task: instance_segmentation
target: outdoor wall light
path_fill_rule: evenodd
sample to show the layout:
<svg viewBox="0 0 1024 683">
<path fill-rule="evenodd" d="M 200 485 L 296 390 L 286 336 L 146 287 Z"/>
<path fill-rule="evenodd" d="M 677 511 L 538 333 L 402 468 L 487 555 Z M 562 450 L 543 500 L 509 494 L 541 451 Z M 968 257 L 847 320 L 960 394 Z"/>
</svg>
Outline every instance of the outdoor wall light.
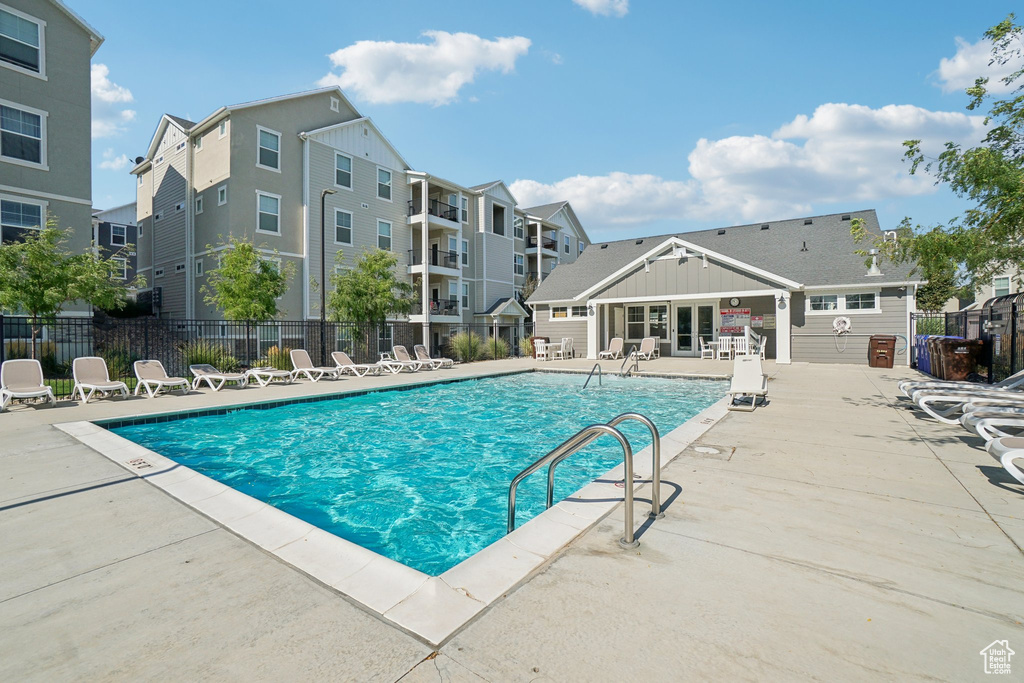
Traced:
<svg viewBox="0 0 1024 683">
<path fill-rule="evenodd" d="M 588 314 L 593 317 L 596 313 L 596 306 L 592 304 L 588 304 Z"/>
</svg>

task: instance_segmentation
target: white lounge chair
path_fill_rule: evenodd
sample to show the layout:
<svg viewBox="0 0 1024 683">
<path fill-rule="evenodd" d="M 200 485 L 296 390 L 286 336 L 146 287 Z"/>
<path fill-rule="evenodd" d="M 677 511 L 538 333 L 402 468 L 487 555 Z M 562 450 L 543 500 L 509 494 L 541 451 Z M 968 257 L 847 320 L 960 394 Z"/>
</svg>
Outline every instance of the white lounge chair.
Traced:
<svg viewBox="0 0 1024 683">
<path fill-rule="evenodd" d="M 987 450 L 994 458 L 1000 462 L 1004 470 L 1020 483 L 1024 485 L 1024 474 L 1015 461 L 1020 460 L 1024 461 L 1024 438 L 1018 437 L 1005 437 L 992 440 L 987 445 Z"/>
<path fill-rule="evenodd" d="M 194 377 L 192 385 L 192 389 L 198 389 L 199 385 L 205 381 L 210 388 L 215 392 L 220 391 L 227 383 L 233 383 L 238 388 L 243 388 L 248 385 L 249 375 L 245 373 L 229 373 L 221 372 L 213 366 L 208 364 L 192 364 L 189 369 Z"/>
<path fill-rule="evenodd" d="M 623 358 L 624 354 L 623 350 L 624 346 L 624 339 L 621 337 L 615 337 L 610 342 L 607 349 L 598 353 L 598 359 L 616 359 Z"/>
<path fill-rule="evenodd" d="M 976 382 L 935 380 L 904 380 L 899 383 L 898 388 L 905 396 L 910 397 L 918 390 L 946 390 L 967 389 L 971 390 L 982 389 L 1012 389 L 1024 385 L 1024 369 L 997 383 L 991 384 L 985 384 Z"/>
<path fill-rule="evenodd" d="M 72 367 L 74 384 L 71 394 L 73 399 L 78 395 L 83 404 L 87 403 L 98 393 L 100 397 L 108 397 L 118 394 L 122 397 L 130 396 L 127 385 L 123 382 L 110 380 L 108 368 L 105 360 L 100 357 L 80 357 L 74 359 Z"/>
<path fill-rule="evenodd" d="M 288 385 L 294 381 L 294 376 L 291 371 L 283 370 L 272 367 L 255 367 L 246 371 L 246 376 L 253 380 L 255 380 L 260 387 L 265 387 L 274 381 L 278 380 Z"/>
<path fill-rule="evenodd" d="M 454 364 L 454 360 L 449 358 L 432 358 L 425 346 L 421 344 L 418 344 L 413 346 L 416 359 L 423 363 L 430 364 L 432 368 L 452 367 Z"/>
<path fill-rule="evenodd" d="M 701 354 L 701 359 L 716 359 L 717 348 L 715 344 L 707 342 L 702 338 L 698 338 Z"/>
<path fill-rule="evenodd" d="M 425 363 L 421 361 L 413 359 L 404 345 L 397 345 L 392 347 L 394 362 L 403 364 L 406 368 L 413 372 L 423 369 Z M 429 366 L 429 369 L 434 369 L 433 366 Z"/>
<path fill-rule="evenodd" d="M 767 397 L 768 390 L 767 377 L 763 372 L 760 357 L 756 355 L 743 355 L 735 358 L 731 385 L 727 395 L 731 398 L 728 408 L 734 410 L 754 411 L 760 399 Z M 750 399 L 749 409 L 743 402 L 746 398 Z M 738 399 L 742 403 L 737 403 Z"/>
<path fill-rule="evenodd" d="M 925 413 L 946 424 L 957 424 L 965 406 L 971 403 L 977 403 L 981 405 L 1024 406 L 1024 392 L 1016 390 L 980 390 L 972 391 L 964 389 L 955 390 L 919 390 L 913 393 L 914 403 Z"/>
<path fill-rule="evenodd" d="M 350 373 L 357 377 L 362 377 L 368 375 L 380 375 L 384 368 L 379 364 L 358 364 L 352 361 L 351 357 L 346 352 L 340 351 L 334 351 L 331 355 L 340 374 Z"/>
<path fill-rule="evenodd" d="M 16 359 L 4 361 L 0 367 L 0 411 L 4 410 L 13 399 L 25 399 L 44 398 L 51 406 L 56 404 L 56 399 L 51 388 L 45 384 L 41 365 L 38 360 L 30 359 Z"/>
<path fill-rule="evenodd" d="M 133 394 L 138 395 L 141 389 L 145 389 L 149 398 L 153 398 L 160 392 L 165 390 L 170 391 L 176 389 L 180 389 L 183 395 L 188 395 L 190 387 L 188 380 L 184 378 L 168 376 L 164 367 L 159 360 L 140 360 L 134 362 L 133 367 L 138 381 Z"/>
<path fill-rule="evenodd" d="M 340 372 L 336 367 L 314 366 L 310 357 L 307 351 L 303 349 L 292 349 L 290 352 L 290 357 L 293 367 L 292 375 L 295 377 L 304 376 L 312 382 L 317 382 L 325 376 L 336 379 L 340 377 Z"/>
<path fill-rule="evenodd" d="M 657 340 L 653 337 L 647 337 L 642 339 L 640 346 L 636 353 L 639 358 L 645 360 L 652 360 L 660 356 Z"/>
</svg>

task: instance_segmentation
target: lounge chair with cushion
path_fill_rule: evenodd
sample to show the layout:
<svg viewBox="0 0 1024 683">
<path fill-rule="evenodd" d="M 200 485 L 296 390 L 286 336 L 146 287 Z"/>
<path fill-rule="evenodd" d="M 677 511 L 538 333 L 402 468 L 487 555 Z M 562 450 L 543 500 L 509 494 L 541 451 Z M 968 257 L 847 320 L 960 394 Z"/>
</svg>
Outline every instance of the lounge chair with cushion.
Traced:
<svg viewBox="0 0 1024 683">
<path fill-rule="evenodd" d="M 190 385 L 187 379 L 179 377 L 172 377 L 168 376 L 164 367 L 159 360 L 139 360 L 134 363 L 133 367 L 138 381 L 134 394 L 138 395 L 141 389 L 145 389 L 150 399 L 162 391 L 180 389 L 183 395 L 189 393 Z"/>
<path fill-rule="evenodd" d="M 88 403 L 96 394 L 104 398 L 112 396 L 116 394 L 125 397 L 129 396 L 128 386 L 123 382 L 110 380 L 108 368 L 105 360 L 100 357 L 80 357 L 74 359 L 72 367 L 74 384 L 71 394 L 73 398 L 79 395 L 82 403 Z"/>
<path fill-rule="evenodd" d="M 624 356 L 623 350 L 624 344 L 624 339 L 621 337 L 615 337 L 610 342 L 607 349 L 598 353 L 598 359 L 618 359 Z"/>
<path fill-rule="evenodd" d="M 640 347 L 636 352 L 637 356 L 643 360 L 652 360 L 660 356 L 657 340 L 653 337 L 647 337 L 642 339 Z"/>
<path fill-rule="evenodd" d="M 56 400 L 51 388 L 45 384 L 41 365 L 38 360 L 30 359 L 16 359 L 4 361 L 0 367 L 0 411 L 4 410 L 13 399 L 43 398 L 51 405 L 56 405 Z"/>
<path fill-rule="evenodd" d="M 340 372 L 337 367 L 316 366 L 315 367 L 307 351 L 303 349 L 292 349 L 290 352 L 290 357 L 293 367 L 292 375 L 295 377 L 304 376 L 312 382 L 317 382 L 325 376 L 336 379 L 340 377 Z"/>
<path fill-rule="evenodd" d="M 194 378 L 192 385 L 192 389 L 198 389 L 199 385 L 205 381 L 210 388 L 215 392 L 220 391 L 227 383 L 232 383 L 238 388 L 242 388 L 248 385 L 249 375 L 244 373 L 227 373 L 221 372 L 213 366 L 208 364 L 195 364 L 190 366 L 189 370 L 193 374 Z"/>
<path fill-rule="evenodd" d="M 754 411 L 760 399 L 768 397 L 767 377 L 763 372 L 761 361 L 759 355 L 741 355 L 734 359 L 733 375 L 730 388 L 726 395 L 730 397 L 729 410 L 735 410 Z M 750 407 L 746 407 L 745 399 L 750 398 Z"/>
<path fill-rule="evenodd" d="M 414 372 L 421 370 L 425 364 L 421 361 L 413 359 L 404 345 L 397 345 L 392 347 L 392 363 L 397 363 L 402 365 L 404 369 Z"/>
<path fill-rule="evenodd" d="M 454 360 L 449 358 L 432 358 L 425 346 L 421 344 L 418 344 L 413 346 L 416 359 L 424 363 L 429 363 L 433 368 L 450 367 L 454 366 Z"/>
<path fill-rule="evenodd" d="M 332 358 L 340 374 L 350 373 L 357 377 L 362 377 L 369 374 L 374 375 L 380 375 L 384 368 L 379 364 L 358 364 L 353 362 L 351 358 L 346 352 L 340 351 L 332 352 Z"/>
</svg>

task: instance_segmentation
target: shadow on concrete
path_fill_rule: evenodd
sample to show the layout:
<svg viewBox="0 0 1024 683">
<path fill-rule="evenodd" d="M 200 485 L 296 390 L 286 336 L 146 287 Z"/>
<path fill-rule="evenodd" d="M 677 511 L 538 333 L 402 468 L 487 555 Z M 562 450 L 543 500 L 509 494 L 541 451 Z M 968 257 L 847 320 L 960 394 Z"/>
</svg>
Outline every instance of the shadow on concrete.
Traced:
<svg viewBox="0 0 1024 683">
<path fill-rule="evenodd" d="M 0 512 L 6 511 L 24 506 L 73 495 L 123 483 L 137 480 L 137 477 L 129 477 L 78 488 L 62 492 L 30 499 L 0 507 Z"/>
</svg>

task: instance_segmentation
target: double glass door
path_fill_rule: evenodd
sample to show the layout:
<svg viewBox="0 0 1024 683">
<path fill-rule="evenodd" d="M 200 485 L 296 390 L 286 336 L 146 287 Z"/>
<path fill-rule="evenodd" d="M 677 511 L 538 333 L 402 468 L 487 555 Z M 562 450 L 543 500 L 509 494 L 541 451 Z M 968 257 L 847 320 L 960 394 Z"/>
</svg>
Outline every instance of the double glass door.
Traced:
<svg viewBox="0 0 1024 683">
<path fill-rule="evenodd" d="M 677 304 L 675 308 L 675 346 L 674 350 L 676 354 L 686 356 L 699 355 L 700 349 L 698 339 L 703 339 L 707 344 L 714 340 L 714 318 L 715 306 L 711 304 Z"/>
</svg>

